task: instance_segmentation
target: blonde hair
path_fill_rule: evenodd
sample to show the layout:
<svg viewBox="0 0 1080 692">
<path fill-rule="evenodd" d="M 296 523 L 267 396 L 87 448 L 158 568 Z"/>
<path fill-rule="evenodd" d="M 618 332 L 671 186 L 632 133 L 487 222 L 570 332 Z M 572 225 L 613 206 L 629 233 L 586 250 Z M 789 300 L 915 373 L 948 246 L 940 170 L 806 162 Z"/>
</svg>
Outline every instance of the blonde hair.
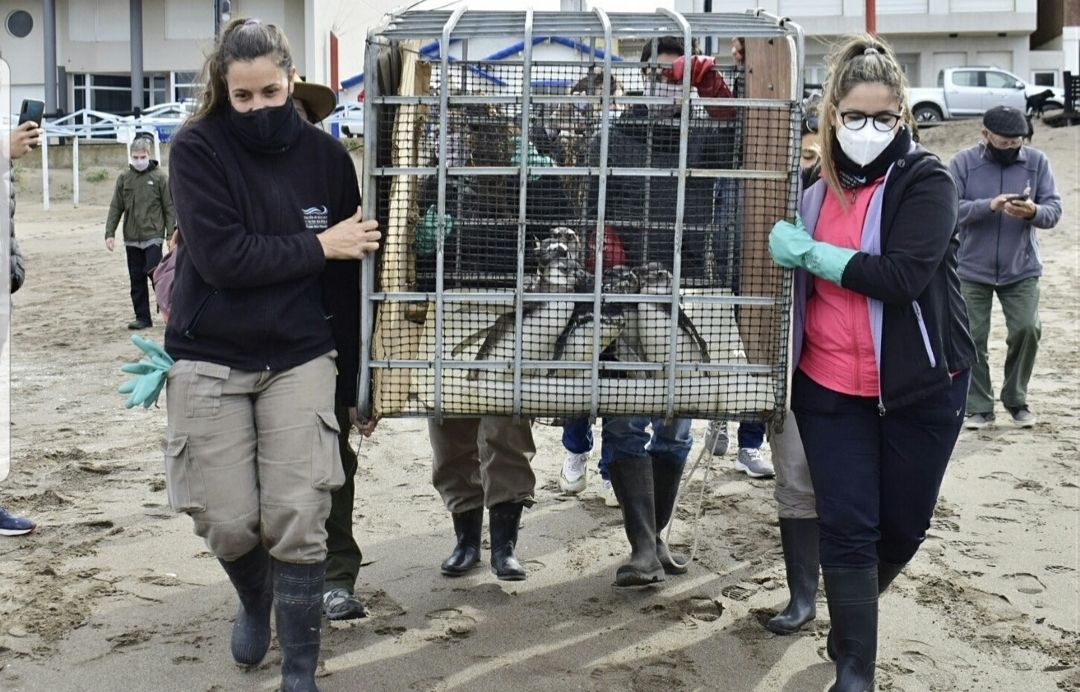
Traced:
<svg viewBox="0 0 1080 692">
<path fill-rule="evenodd" d="M 912 137 L 916 136 L 917 126 L 911 111 L 906 92 L 906 81 L 901 67 L 891 47 L 881 38 L 867 34 L 858 34 L 850 37 L 832 49 L 827 59 L 827 73 L 822 101 L 818 106 L 818 130 L 820 146 L 821 175 L 829 186 L 845 205 L 845 198 L 833 154 L 838 116 L 838 105 L 856 86 L 866 83 L 880 83 L 887 87 L 900 105 L 901 121 L 912 131 Z"/>
<path fill-rule="evenodd" d="M 203 68 L 201 80 L 204 85 L 199 97 L 197 107 L 188 122 L 196 122 L 220 108 L 228 101 L 226 74 L 229 66 L 236 61 L 252 61 L 268 55 L 287 75 L 293 69 L 293 60 L 289 43 L 284 33 L 275 25 L 261 23 L 258 19 L 238 18 L 229 22 L 222 30 L 212 52 L 207 58 Z"/>
</svg>

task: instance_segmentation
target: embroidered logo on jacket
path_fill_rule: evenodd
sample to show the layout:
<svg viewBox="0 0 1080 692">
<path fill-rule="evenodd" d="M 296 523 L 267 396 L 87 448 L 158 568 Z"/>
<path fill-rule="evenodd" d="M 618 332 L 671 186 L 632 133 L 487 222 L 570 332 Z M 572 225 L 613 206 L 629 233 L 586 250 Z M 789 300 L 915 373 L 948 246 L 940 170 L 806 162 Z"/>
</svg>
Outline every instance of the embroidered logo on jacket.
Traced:
<svg viewBox="0 0 1080 692">
<path fill-rule="evenodd" d="M 322 231 L 328 228 L 329 216 L 327 207 L 323 205 L 321 206 L 314 206 L 307 208 L 301 210 L 304 217 L 305 227 L 308 230 Z"/>
</svg>

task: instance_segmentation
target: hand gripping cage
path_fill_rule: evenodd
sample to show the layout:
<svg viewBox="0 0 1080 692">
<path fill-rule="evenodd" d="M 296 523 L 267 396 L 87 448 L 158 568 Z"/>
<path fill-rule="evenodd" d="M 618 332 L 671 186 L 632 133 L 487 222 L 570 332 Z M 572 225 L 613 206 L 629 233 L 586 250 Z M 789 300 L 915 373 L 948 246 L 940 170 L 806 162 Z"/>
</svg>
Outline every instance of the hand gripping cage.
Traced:
<svg viewBox="0 0 1080 692">
<path fill-rule="evenodd" d="M 798 186 L 802 37 L 799 26 L 763 13 L 682 15 L 664 9 L 652 14 L 457 11 L 400 13 L 369 33 L 365 74 L 364 213 L 380 222 L 385 237 L 378 256 L 365 260 L 359 409 L 370 417 L 503 415 L 562 418 L 615 415 L 764 418 L 785 407 L 791 280 L 768 256 L 767 235 L 775 220 L 793 217 Z M 661 38 L 681 38 L 687 66 L 694 48 L 709 36 L 726 56 L 729 39 L 744 38 L 746 65 L 682 70 L 681 83 L 658 57 Z M 730 91 L 702 87 L 715 84 L 717 70 Z"/>
</svg>

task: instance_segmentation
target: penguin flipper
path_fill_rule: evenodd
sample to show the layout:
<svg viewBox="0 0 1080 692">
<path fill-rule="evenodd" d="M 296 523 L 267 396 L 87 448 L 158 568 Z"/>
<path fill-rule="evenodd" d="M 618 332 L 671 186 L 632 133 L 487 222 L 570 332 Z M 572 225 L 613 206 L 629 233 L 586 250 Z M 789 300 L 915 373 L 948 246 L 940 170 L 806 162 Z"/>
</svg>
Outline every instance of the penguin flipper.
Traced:
<svg viewBox="0 0 1080 692">
<path fill-rule="evenodd" d="M 710 359 L 708 343 L 702 337 L 694 324 L 680 307 L 678 314 L 678 325 L 681 330 L 689 335 L 697 347 L 704 363 L 709 363 Z"/>
<path fill-rule="evenodd" d="M 451 355 L 454 356 L 458 356 L 467 349 L 488 335 L 492 330 L 494 325 L 479 330 L 468 336 L 452 349 Z"/>
</svg>

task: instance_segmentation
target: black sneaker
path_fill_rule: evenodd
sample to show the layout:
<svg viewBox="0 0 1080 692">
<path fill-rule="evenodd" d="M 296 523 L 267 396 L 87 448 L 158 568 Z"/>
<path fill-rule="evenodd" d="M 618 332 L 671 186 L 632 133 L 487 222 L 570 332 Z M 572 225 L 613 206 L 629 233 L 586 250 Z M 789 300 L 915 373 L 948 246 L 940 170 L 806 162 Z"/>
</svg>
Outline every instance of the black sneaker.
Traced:
<svg viewBox="0 0 1080 692">
<path fill-rule="evenodd" d="M 153 326 L 151 321 L 137 320 L 130 322 L 127 326 L 129 330 L 140 330 L 150 328 Z"/>
<path fill-rule="evenodd" d="M 1021 428 L 1031 428 L 1036 424 L 1037 418 L 1035 414 L 1030 411 L 1026 405 L 1019 407 L 1008 407 L 1013 424 Z"/>
</svg>

